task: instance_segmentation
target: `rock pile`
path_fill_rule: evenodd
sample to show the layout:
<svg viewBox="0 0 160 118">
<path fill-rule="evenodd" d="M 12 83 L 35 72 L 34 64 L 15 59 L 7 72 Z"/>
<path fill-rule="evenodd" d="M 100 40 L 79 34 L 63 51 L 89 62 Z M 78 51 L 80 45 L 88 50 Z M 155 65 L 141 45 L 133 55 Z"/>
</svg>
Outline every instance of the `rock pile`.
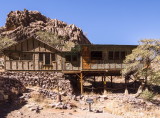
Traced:
<svg viewBox="0 0 160 118">
<path fill-rule="evenodd" d="M 22 85 L 29 86 L 38 86 L 44 89 L 55 89 L 60 88 L 58 89 L 67 93 L 67 94 L 71 94 L 73 91 L 72 87 L 70 83 L 70 81 L 65 79 L 62 73 L 58 72 L 2 72 L 1 71 L 0 76 L 7 79 L 8 78 L 9 78 L 13 79 L 18 80 L 24 84 Z"/>
<path fill-rule="evenodd" d="M 54 103 L 50 105 L 52 108 L 59 109 L 72 109 L 73 107 L 71 104 L 62 102 L 57 102 L 59 103 Z"/>
<path fill-rule="evenodd" d="M 69 95 L 71 95 L 73 91 L 70 81 L 65 79 L 62 73 L 58 72 L 1 72 L 0 75 L 0 96 L 1 100 L 4 96 L 4 93 L 2 98 L 2 93 L 7 91 L 8 92 L 7 95 L 10 95 L 9 92 L 16 92 L 16 94 L 22 93 L 23 91 L 24 86 L 37 86 L 41 88 L 38 92 L 44 96 L 49 98 L 56 99 L 56 97 L 58 93 L 50 90 L 57 89 L 64 94 Z"/>
<path fill-rule="evenodd" d="M 25 88 L 23 84 L 19 81 L 15 79 L 9 78 L 7 78 L 7 79 L 1 76 L 0 79 L 0 101 L 4 101 L 10 99 L 8 100 L 13 100 L 15 99 L 21 94 L 25 91 Z"/>
<path fill-rule="evenodd" d="M 39 113 L 41 109 L 42 110 L 44 108 L 36 104 L 27 104 L 29 105 L 25 105 L 29 108 L 30 111 L 36 111 L 34 112 Z"/>
</svg>

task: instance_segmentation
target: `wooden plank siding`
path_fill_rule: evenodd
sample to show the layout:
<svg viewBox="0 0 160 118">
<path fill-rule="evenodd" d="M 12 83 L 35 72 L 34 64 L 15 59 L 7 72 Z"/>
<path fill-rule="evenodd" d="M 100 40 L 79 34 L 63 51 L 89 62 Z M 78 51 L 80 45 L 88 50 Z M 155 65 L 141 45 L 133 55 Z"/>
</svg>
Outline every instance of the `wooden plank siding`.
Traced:
<svg viewBox="0 0 160 118">
<path fill-rule="evenodd" d="M 116 70 L 120 70 L 125 66 L 123 63 L 124 58 L 121 58 L 125 55 L 131 54 L 132 50 L 137 46 L 129 45 L 79 45 L 81 46 L 81 50 L 80 51 L 75 53 L 71 52 L 61 52 L 50 46 L 42 41 L 35 39 L 27 39 L 25 40 L 20 42 L 7 48 L 4 50 L 5 60 L 5 69 L 7 70 L 11 70 L 26 71 L 24 70 L 31 71 L 35 71 L 33 70 L 40 71 L 46 70 L 59 71 L 83 71 L 90 70 L 88 71 Z"/>
<path fill-rule="evenodd" d="M 39 70 L 57 70 L 57 69 L 61 70 L 61 56 L 58 55 L 60 54 L 57 54 L 58 60 L 54 60 L 54 62 L 51 61 L 52 57 L 50 56 L 50 59 L 51 63 L 49 65 L 45 65 L 45 58 L 44 59 L 43 61 L 39 61 L 39 54 L 42 53 L 45 55 L 47 53 L 51 54 L 56 53 L 57 53 L 57 50 L 42 42 L 38 40 L 34 39 L 27 39 L 23 41 L 18 43 L 15 45 L 11 46 L 8 48 L 4 50 L 5 60 L 5 70 Z M 21 59 L 25 57 L 21 57 L 25 55 L 26 53 L 26 56 L 27 54 L 26 59 Z M 14 57 L 15 54 L 19 56 Z M 29 54 L 31 56 L 29 57 L 27 57 Z M 58 67 L 57 65 L 58 62 Z M 31 59 L 29 58 L 31 57 Z M 13 57 L 15 58 L 12 58 Z"/>
<path fill-rule="evenodd" d="M 83 46 L 82 44 L 82 52 L 81 50 L 82 54 L 81 53 L 82 57 L 82 70 L 120 70 L 125 66 L 123 63 L 124 58 L 123 60 L 121 53 L 122 54 L 121 52 L 125 52 L 125 56 L 131 53 L 132 51 L 136 46 L 122 45 L 85 45 Z M 92 57 L 91 53 L 95 51 L 101 52 L 102 56 L 101 59 L 92 59 Z M 113 52 L 113 59 L 109 59 L 109 52 Z M 118 59 L 116 59 L 116 52 L 118 55 Z"/>
</svg>

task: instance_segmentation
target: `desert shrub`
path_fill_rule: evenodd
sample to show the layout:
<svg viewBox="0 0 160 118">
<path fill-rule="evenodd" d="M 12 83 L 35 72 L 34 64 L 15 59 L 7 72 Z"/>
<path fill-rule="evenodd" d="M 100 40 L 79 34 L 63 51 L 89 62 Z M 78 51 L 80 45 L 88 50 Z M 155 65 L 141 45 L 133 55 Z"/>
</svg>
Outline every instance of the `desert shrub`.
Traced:
<svg viewBox="0 0 160 118">
<path fill-rule="evenodd" d="M 17 42 L 10 39 L 7 37 L 0 37 L 0 51 L 3 49 L 8 47 L 11 46 L 11 45 L 16 43 Z"/>
<path fill-rule="evenodd" d="M 150 91 L 147 89 L 143 91 L 140 96 L 142 98 L 149 101 L 152 100 L 155 95 L 152 91 Z"/>
<path fill-rule="evenodd" d="M 36 102 L 38 103 L 42 103 L 44 101 L 45 97 L 39 93 L 37 92 L 35 92 L 31 94 L 31 98 Z"/>
</svg>

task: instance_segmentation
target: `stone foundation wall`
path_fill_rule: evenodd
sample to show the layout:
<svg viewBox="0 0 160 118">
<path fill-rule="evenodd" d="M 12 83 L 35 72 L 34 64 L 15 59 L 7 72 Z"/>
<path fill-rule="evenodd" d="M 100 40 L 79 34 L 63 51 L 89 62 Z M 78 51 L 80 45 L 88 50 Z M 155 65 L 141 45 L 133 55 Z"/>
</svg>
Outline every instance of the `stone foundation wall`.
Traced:
<svg viewBox="0 0 160 118">
<path fill-rule="evenodd" d="M 57 72 L 1 72 L 0 75 L 0 98 L 3 99 L 4 99 L 5 94 L 4 93 L 8 91 L 10 91 L 10 93 L 13 88 L 17 91 L 17 94 L 23 92 L 22 89 L 25 86 L 37 86 L 41 88 L 41 92 L 43 90 L 47 91 L 46 90 L 50 91 L 51 90 L 55 90 L 59 89 L 59 91 L 65 93 L 66 95 L 70 95 L 74 92 L 73 91 L 70 81 L 65 79 L 63 73 Z"/>
</svg>

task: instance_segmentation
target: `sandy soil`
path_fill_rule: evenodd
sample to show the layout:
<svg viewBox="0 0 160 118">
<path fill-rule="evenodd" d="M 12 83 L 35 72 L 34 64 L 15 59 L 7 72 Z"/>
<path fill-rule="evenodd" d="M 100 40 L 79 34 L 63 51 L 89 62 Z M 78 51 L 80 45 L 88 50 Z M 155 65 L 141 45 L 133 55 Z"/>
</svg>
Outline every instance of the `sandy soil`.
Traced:
<svg viewBox="0 0 160 118">
<path fill-rule="evenodd" d="M 86 110 L 84 111 L 80 109 L 68 110 L 60 110 L 52 109 L 50 108 L 41 110 L 39 113 L 33 112 L 35 111 L 30 111 L 27 107 L 26 105 L 25 105 L 20 108 L 18 108 L 12 111 L 12 107 L 11 109 L 12 106 L 7 105 L 9 106 L 4 106 L 4 108 L 5 109 L 1 110 L 0 118 L 122 118 L 122 117 L 107 113 L 96 113 L 90 112 Z M 6 107 L 10 107 L 10 109 L 10 111 L 8 108 L 8 112 L 6 108 Z"/>
</svg>

